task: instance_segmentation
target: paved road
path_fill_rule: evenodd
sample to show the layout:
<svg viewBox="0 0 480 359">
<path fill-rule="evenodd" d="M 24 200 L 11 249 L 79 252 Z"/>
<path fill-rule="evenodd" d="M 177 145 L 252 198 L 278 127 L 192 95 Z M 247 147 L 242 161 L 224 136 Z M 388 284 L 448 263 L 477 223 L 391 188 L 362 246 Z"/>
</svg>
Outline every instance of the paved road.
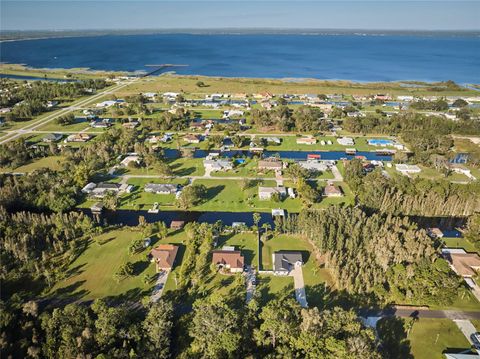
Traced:
<svg viewBox="0 0 480 359">
<path fill-rule="evenodd" d="M 255 292 L 256 286 L 254 283 L 256 278 L 255 271 L 250 267 L 252 266 L 247 266 L 245 273 L 246 285 L 246 303 L 248 304 L 253 298 Z"/>
<path fill-rule="evenodd" d="M 399 309 L 391 308 L 393 309 L 377 310 L 358 310 L 359 314 L 364 317 L 376 317 L 374 316 L 388 317 L 395 316 L 405 318 L 411 317 L 424 318 L 441 319 L 443 318 L 455 320 L 459 320 L 480 319 L 480 311 L 467 311 L 445 310 L 412 309 L 398 308 Z"/>
<path fill-rule="evenodd" d="M 165 286 L 165 284 L 168 278 L 169 272 L 170 271 L 162 271 L 158 273 L 158 277 L 151 295 L 151 302 L 157 302 L 160 298 L 163 293 L 163 290 Z"/>
<path fill-rule="evenodd" d="M 303 308 L 307 308 L 308 306 L 306 295 L 303 275 L 302 266 L 295 266 L 295 269 L 291 271 L 290 275 L 293 276 L 294 282 L 294 286 L 296 299 Z"/>
<path fill-rule="evenodd" d="M 471 344 L 475 344 L 472 338 L 473 334 L 475 334 L 477 331 L 475 327 L 473 325 L 469 320 L 453 320 L 458 327 L 462 332 L 467 339 Z"/>
<path fill-rule="evenodd" d="M 131 84 L 138 80 L 138 79 L 129 80 L 116 85 L 96 94 L 85 99 L 81 100 L 66 108 L 56 111 L 49 115 L 43 118 L 37 120 L 29 124 L 22 128 L 8 132 L 6 136 L 1 137 L 0 144 L 2 144 L 12 140 L 26 134 L 30 133 L 40 127 L 56 119 L 61 116 L 63 116 L 77 110 L 79 106 L 83 106 L 91 103 L 106 95 L 118 90 Z"/>
</svg>

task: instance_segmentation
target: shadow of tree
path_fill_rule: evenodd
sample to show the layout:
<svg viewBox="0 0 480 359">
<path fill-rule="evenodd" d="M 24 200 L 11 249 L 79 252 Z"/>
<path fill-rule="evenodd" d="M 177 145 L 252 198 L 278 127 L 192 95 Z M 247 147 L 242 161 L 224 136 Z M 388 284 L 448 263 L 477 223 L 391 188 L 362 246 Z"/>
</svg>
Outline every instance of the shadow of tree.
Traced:
<svg viewBox="0 0 480 359">
<path fill-rule="evenodd" d="M 381 350 L 384 357 L 391 359 L 410 359 L 412 358 L 410 342 L 407 338 L 407 333 L 405 329 L 405 322 L 402 318 L 394 317 L 387 317 L 389 318 L 384 318 L 378 321 L 377 326 L 377 330 L 379 337 L 382 341 Z"/>
<path fill-rule="evenodd" d="M 216 197 L 219 193 L 225 189 L 225 185 L 218 185 L 220 186 L 216 186 L 207 188 L 206 199 L 209 200 L 210 200 Z"/>
</svg>

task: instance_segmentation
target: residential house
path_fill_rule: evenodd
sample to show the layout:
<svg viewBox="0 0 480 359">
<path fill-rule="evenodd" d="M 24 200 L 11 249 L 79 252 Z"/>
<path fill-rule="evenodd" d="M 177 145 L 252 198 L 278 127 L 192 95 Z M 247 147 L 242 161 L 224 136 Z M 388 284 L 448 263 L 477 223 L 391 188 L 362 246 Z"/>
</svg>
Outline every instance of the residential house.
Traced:
<svg viewBox="0 0 480 359">
<path fill-rule="evenodd" d="M 295 267 L 303 265 L 303 260 L 301 251 L 279 251 L 273 253 L 272 257 L 273 261 L 273 270 L 275 275 L 288 275 Z"/>
<path fill-rule="evenodd" d="M 132 162 L 134 162 L 138 164 L 140 163 L 140 156 L 139 156 L 135 154 L 130 154 L 132 155 L 128 155 L 119 163 L 123 166 L 126 167 Z"/>
<path fill-rule="evenodd" d="M 85 142 L 91 139 L 92 137 L 92 136 L 86 133 L 76 133 L 78 134 L 73 134 L 68 136 L 65 140 L 64 142 Z"/>
<path fill-rule="evenodd" d="M 166 195 L 170 194 L 174 194 L 176 193 L 178 189 L 178 185 L 174 184 L 164 184 L 147 183 L 144 187 L 144 191 L 150 193 L 161 194 Z"/>
<path fill-rule="evenodd" d="M 447 169 L 448 169 L 456 173 L 462 174 L 470 178 L 471 179 L 475 180 L 476 178 L 471 174 L 471 170 L 465 166 L 459 163 L 446 163 L 445 165 Z"/>
<path fill-rule="evenodd" d="M 277 193 L 280 197 L 281 198 L 282 198 L 286 197 L 287 193 L 287 192 L 286 188 L 282 186 L 270 187 L 264 187 L 260 186 L 258 190 L 258 195 L 260 200 L 270 200 L 273 194 Z"/>
<path fill-rule="evenodd" d="M 187 134 L 189 135 L 185 135 L 183 139 L 184 139 L 185 142 L 197 144 L 198 143 L 200 143 L 202 138 L 200 136 L 192 134 Z"/>
<path fill-rule="evenodd" d="M 272 143 L 276 145 L 280 145 L 281 143 L 281 139 L 277 137 L 267 137 L 266 139 L 267 143 Z"/>
<path fill-rule="evenodd" d="M 340 145 L 346 146 L 350 146 L 354 145 L 354 141 L 353 138 L 347 137 L 341 137 L 343 138 L 338 138 L 337 141 Z"/>
<path fill-rule="evenodd" d="M 216 250 L 212 251 L 212 263 L 216 265 L 219 268 L 228 270 L 233 273 L 239 273 L 243 272 L 244 268 L 244 258 L 241 254 L 241 250 L 235 250 L 230 247 L 225 247 L 221 250 Z"/>
<path fill-rule="evenodd" d="M 402 164 L 395 164 L 395 169 L 403 174 L 418 173 L 422 172 L 421 171 L 421 168 L 416 165 Z"/>
<path fill-rule="evenodd" d="M 124 103 L 124 100 L 106 100 L 108 101 L 104 101 L 97 104 L 96 105 L 97 108 L 105 108 L 110 107 L 116 104 Z"/>
<path fill-rule="evenodd" d="M 129 193 L 133 190 L 133 186 L 128 184 L 108 183 L 101 182 L 97 184 L 93 183 L 87 184 L 83 189 L 82 187 L 82 192 L 87 194 L 91 197 L 96 198 L 102 198 L 108 193 L 112 193 L 116 195 L 124 193 Z"/>
<path fill-rule="evenodd" d="M 43 137 L 42 141 L 48 143 L 56 142 L 62 139 L 63 135 L 61 134 L 55 133 L 51 133 L 53 134 L 47 134 L 47 135 Z"/>
<path fill-rule="evenodd" d="M 316 138 L 312 137 L 301 137 L 296 139 L 296 143 L 302 145 L 312 145 L 317 143 L 317 142 Z"/>
<path fill-rule="evenodd" d="M 122 122 L 122 127 L 129 129 L 133 129 L 139 125 L 140 123 L 137 121 L 131 121 L 123 123 Z"/>
<path fill-rule="evenodd" d="M 224 171 L 231 170 L 233 169 L 233 165 L 232 161 L 224 159 L 205 159 L 203 162 L 206 171 Z"/>
<path fill-rule="evenodd" d="M 465 278 L 470 278 L 475 276 L 480 269 L 480 256 L 476 253 L 468 253 L 461 249 L 456 249 L 454 250 L 446 248 L 447 249 L 442 249 L 442 256 L 447 260 L 454 271 L 459 275 Z"/>
<path fill-rule="evenodd" d="M 305 161 L 297 161 L 297 164 L 301 167 L 310 171 L 320 172 L 324 172 L 329 170 L 335 165 L 335 161 L 331 160 L 322 160 L 308 159 Z"/>
<path fill-rule="evenodd" d="M 51 101 L 47 101 L 46 106 L 48 108 L 52 108 L 58 105 L 60 103 L 57 101 L 53 100 Z"/>
<path fill-rule="evenodd" d="M 276 171 L 278 170 L 282 170 L 283 166 L 283 162 L 275 159 L 268 159 L 266 160 L 260 160 L 258 163 L 258 169 L 261 170 L 272 170 Z"/>
<path fill-rule="evenodd" d="M 113 125 L 112 124 L 110 121 L 110 119 L 103 119 L 101 120 L 95 120 L 90 122 L 90 126 L 93 128 L 107 128 Z"/>
<path fill-rule="evenodd" d="M 175 245 L 169 244 L 161 244 L 154 248 L 150 253 L 151 258 L 153 263 L 154 261 L 156 265 L 156 271 L 159 272 L 163 270 L 171 270 L 173 267 L 176 255 L 179 247 Z"/>
<path fill-rule="evenodd" d="M 340 188 L 336 186 L 332 183 L 328 183 L 326 187 L 324 188 L 323 192 L 324 196 L 329 197 L 342 197 L 343 195 L 343 194 Z"/>
</svg>

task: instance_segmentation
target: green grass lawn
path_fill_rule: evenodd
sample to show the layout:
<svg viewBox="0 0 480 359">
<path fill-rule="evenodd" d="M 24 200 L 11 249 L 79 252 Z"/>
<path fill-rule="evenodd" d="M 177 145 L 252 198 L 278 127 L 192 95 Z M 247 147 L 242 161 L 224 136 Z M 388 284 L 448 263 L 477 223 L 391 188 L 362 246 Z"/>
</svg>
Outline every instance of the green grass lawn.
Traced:
<svg viewBox="0 0 480 359">
<path fill-rule="evenodd" d="M 126 299 L 137 300 L 151 292 L 153 282 L 144 285 L 143 278 L 145 274 L 152 276 L 155 272 L 154 265 L 147 260 L 147 255 L 150 249 L 146 249 L 134 255 L 129 254 L 128 247 L 132 240 L 143 237 L 141 233 L 125 227 L 118 230 L 109 231 L 90 240 L 85 251 L 71 264 L 67 272 L 67 278 L 53 287 L 49 294 L 59 298 L 72 296 L 78 299 L 85 300 L 115 296 L 122 296 Z M 134 263 L 135 275 L 117 282 L 114 278 L 114 274 L 122 264 L 128 262 Z"/>
<path fill-rule="evenodd" d="M 470 348 L 470 344 L 454 322 L 449 319 L 428 319 L 422 318 L 414 324 L 409 334 L 408 339 L 410 340 L 411 352 L 414 356 L 415 359 L 441 359 L 445 357 L 442 353 L 448 349 L 466 349 Z"/>
<path fill-rule="evenodd" d="M 464 238 L 452 238 L 444 237 L 443 236 L 442 241 L 444 241 L 446 246 L 452 248 L 463 248 L 465 251 L 470 252 L 478 252 L 478 250 L 471 242 Z"/>
<path fill-rule="evenodd" d="M 11 172 L 9 171 L 29 173 L 41 168 L 48 168 L 54 170 L 60 170 L 65 159 L 61 156 L 50 156 L 35 160 L 28 164 L 18 167 L 14 169 L 6 168 L 0 168 L 0 172 Z"/>
<path fill-rule="evenodd" d="M 332 281 L 330 274 L 327 269 L 321 267 L 317 260 L 315 259 L 312 247 L 306 240 L 298 236 L 280 235 L 262 242 L 262 270 L 273 270 L 272 256 L 275 251 L 286 250 L 301 251 L 304 262 L 303 269 L 302 267 L 307 297 L 310 305 L 320 305 L 323 299 L 312 294 L 317 292 L 319 286 L 330 285 Z M 262 275 L 260 279 L 265 279 L 268 285 L 270 295 L 275 295 L 281 292 L 286 286 L 293 294 L 293 279 L 290 277 L 279 277 L 268 275 Z"/>
<path fill-rule="evenodd" d="M 250 265 L 257 267 L 258 258 L 257 241 L 257 233 L 234 233 L 220 236 L 217 247 L 221 248 L 224 246 L 234 246 L 237 250 L 241 250 L 243 255 L 245 259 L 245 264 Z"/>
<path fill-rule="evenodd" d="M 175 176 L 203 176 L 205 172 L 203 164 L 203 159 L 185 158 L 181 158 L 173 160 L 169 160 L 168 163 L 173 171 Z M 121 170 L 122 174 L 135 175 L 158 175 L 160 174 L 153 169 L 137 168 L 127 168 Z"/>
<path fill-rule="evenodd" d="M 56 123 L 55 120 L 50 122 L 39 128 L 39 130 L 44 131 L 53 131 L 51 132 L 60 131 L 66 131 L 64 132 L 73 131 L 71 132 L 81 131 L 86 130 L 84 129 L 99 131 L 103 131 L 100 129 L 94 129 L 90 127 L 89 123 L 86 119 L 84 120 L 77 119 L 73 124 L 69 125 L 61 125 Z"/>
</svg>

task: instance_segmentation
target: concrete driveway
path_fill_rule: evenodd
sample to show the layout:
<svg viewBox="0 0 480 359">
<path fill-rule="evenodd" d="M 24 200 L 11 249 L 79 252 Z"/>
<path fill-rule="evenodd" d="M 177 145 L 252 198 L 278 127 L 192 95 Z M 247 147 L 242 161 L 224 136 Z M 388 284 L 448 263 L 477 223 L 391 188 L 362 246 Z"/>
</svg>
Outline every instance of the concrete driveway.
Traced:
<svg viewBox="0 0 480 359">
<path fill-rule="evenodd" d="M 477 331 L 475 327 L 473 325 L 469 320 L 453 320 L 458 327 L 460 329 L 467 339 L 471 344 L 475 344 L 472 338 L 472 335 L 476 333 Z"/>
<path fill-rule="evenodd" d="M 248 304 L 253 298 L 255 291 L 256 285 L 254 284 L 256 279 L 256 275 L 255 271 L 250 267 L 252 266 L 247 266 L 244 275 L 245 275 L 246 283 L 246 303 Z"/>
<path fill-rule="evenodd" d="M 293 276 L 294 282 L 295 293 L 296 299 L 303 308 L 307 308 L 308 306 L 305 289 L 304 282 L 302 267 L 303 266 L 295 266 L 295 268 L 291 271 L 290 275 Z"/>
<path fill-rule="evenodd" d="M 157 302 L 160 298 L 163 292 L 164 287 L 167 280 L 168 279 L 169 271 L 162 271 L 158 273 L 158 277 L 151 295 L 151 302 Z"/>
</svg>

